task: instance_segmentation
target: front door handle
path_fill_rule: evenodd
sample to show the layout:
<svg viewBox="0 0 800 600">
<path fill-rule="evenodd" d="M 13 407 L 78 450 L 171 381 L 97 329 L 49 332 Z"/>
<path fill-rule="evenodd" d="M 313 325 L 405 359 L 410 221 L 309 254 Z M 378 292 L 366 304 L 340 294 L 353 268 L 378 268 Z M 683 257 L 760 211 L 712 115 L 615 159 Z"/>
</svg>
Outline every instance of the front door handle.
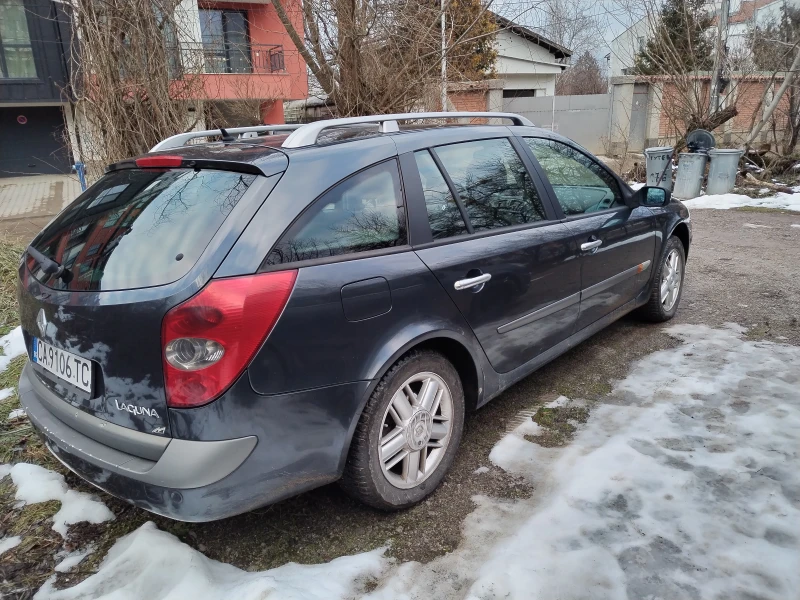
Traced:
<svg viewBox="0 0 800 600">
<path fill-rule="evenodd" d="M 478 276 L 470 278 L 459 280 L 455 282 L 454 287 L 457 290 L 462 290 L 478 286 L 481 286 L 487 282 L 491 279 L 491 274 L 485 273 Z"/>
<path fill-rule="evenodd" d="M 601 246 L 603 242 L 602 240 L 595 240 L 587 242 L 581 244 L 581 250 L 585 252 L 588 251 L 593 250 Z"/>
</svg>

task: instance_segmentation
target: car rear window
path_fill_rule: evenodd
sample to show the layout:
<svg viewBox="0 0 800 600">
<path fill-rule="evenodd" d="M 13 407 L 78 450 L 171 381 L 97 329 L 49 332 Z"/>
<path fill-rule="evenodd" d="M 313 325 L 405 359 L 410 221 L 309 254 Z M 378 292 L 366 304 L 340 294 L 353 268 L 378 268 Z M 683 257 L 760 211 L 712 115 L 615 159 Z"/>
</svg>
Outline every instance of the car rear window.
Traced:
<svg viewBox="0 0 800 600">
<path fill-rule="evenodd" d="M 180 279 L 191 269 L 219 228 L 254 180 L 254 175 L 223 171 L 183 169 L 157 169 L 138 170 L 126 169 L 107 174 L 50 224 L 35 241 L 34 248 L 69 269 L 69 276 L 57 279 L 47 274 L 30 258 L 28 264 L 37 279 L 51 288 L 77 290 L 116 290 L 163 285 Z"/>
</svg>

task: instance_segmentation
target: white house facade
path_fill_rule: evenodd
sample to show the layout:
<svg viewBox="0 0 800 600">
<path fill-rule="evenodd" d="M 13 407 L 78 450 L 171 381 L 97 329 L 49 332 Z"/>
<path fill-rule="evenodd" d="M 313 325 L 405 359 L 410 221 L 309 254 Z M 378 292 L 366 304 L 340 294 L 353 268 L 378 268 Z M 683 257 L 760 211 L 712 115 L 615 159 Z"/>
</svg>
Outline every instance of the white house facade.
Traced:
<svg viewBox="0 0 800 600">
<path fill-rule="evenodd" d="M 646 17 L 637 21 L 630 27 L 624 31 L 611 42 L 611 46 L 609 68 L 611 77 L 617 77 L 630 74 L 629 71 L 634 65 L 635 57 L 645 46 L 650 36 L 651 25 Z"/>
<path fill-rule="evenodd" d="M 498 54 L 495 67 L 498 77 L 504 81 L 503 94 L 505 98 L 539 96 L 554 96 L 556 77 L 566 69 L 571 55 L 571 51 L 527 28 L 495 14 L 499 29 L 495 37 Z"/>
</svg>

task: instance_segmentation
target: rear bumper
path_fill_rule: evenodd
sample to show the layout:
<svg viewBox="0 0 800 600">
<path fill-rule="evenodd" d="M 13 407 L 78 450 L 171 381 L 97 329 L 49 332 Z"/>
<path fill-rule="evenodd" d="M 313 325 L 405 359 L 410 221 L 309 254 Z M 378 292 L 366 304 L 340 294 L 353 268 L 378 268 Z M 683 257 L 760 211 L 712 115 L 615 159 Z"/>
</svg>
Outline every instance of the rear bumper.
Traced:
<svg viewBox="0 0 800 600">
<path fill-rule="evenodd" d="M 55 413 L 64 418 L 63 410 L 51 410 L 51 402 L 62 402 L 62 408 L 69 405 L 60 400 L 48 398 L 49 392 L 39 383 L 29 363 L 23 371 L 20 381 L 20 403 L 24 407 L 33 426 L 42 437 L 47 447 L 62 463 L 84 479 L 105 491 L 147 510 L 178 519 L 193 520 L 193 516 L 202 513 L 201 507 L 192 505 L 212 488 L 226 478 L 243 464 L 257 445 L 257 437 L 249 436 L 231 440 L 211 441 L 167 440 L 162 453 L 155 461 L 130 454 L 102 443 L 80 432 L 57 417 Z M 107 434 L 110 424 L 76 409 L 72 409 L 84 430 L 87 424 L 96 426 L 99 431 Z M 153 437 L 139 432 L 130 432 L 126 435 Z"/>
<path fill-rule="evenodd" d="M 165 448 L 159 457 L 149 460 L 96 441 L 101 435 L 87 436 L 87 421 L 107 437 L 110 424 L 76 409 L 64 413 L 65 402 L 55 397 L 40 383 L 28 363 L 23 371 L 20 381 L 20 403 L 26 410 L 31 423 L 53 455 L 80 477 L 104 491 L 145 510 L 177 520 L 195 522 L 212 521 L 236 515 L 283 499 L 334 480 L 339 477 L 341 457 L 346 447 L 348 420 L 331 420 L 321 432 L 319 422 L 309 418 L 308 403 L 325 406 L 342 394 L 353 401 L 360 395 L 361 385 L 345 390 L 325 389 L 276 397 L 269 399 L 273 414 L 285 414 L 286 409 L 300 410 L 290 427 L 285 421 L 279 428 L 292 434 L 296 446 L 291 453 L 277 431 L 262 426 L 245 434 L 235 427 L 225 427 L 235 439 L 212 440 L 172 439 L 126 430 L 124 435 L 163 439 Z M 188 420 L 197 423 L 203 415 L 224 412 L 220 407 L 238 405 L 243 385 L 241 380 L 234 386 L 233 397 L 224 397 L 204 407 L 172 416 L 185 426 Z M 265 413 L 236 410 L 236 424 L 257 423 Z M 200 429 L 211 429 L 207 417 Z M 326 452 L 320 454 L 320 447 L 324 445 Z"/>
</svg>

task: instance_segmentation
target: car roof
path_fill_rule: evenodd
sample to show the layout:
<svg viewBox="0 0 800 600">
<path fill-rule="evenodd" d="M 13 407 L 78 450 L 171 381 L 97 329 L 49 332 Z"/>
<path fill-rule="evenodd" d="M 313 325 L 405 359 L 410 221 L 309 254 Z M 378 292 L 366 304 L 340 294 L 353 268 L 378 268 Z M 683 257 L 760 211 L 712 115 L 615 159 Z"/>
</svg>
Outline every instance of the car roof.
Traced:
<svg viewBox="0 0 800 600">
<path fill-rule="evenodd" d="M 218 141 L 192 144 L 152 153 L 150 155 L 169 155 L 180 156 L 186 159 L 208 159 L 247 163 L 262 167 L 276 159 L 279 154 L 289 156 L 293 154 L 368 138 L 400 136 L 429 137 L 430 144 L 435 146 L 438 132 L 457 130 L 466 132 L 471 131 L 479 138 L 484 136 L 487 129 L 497 130 L 498 125 L 474 124 L 451 124 L 401 125 L 398 132 L 381 133 L 376 125 L 353 125 L 329 128 L 323 131 L 319 136 L 315 144 L 294 148 L 281 147 L 283 143 L 290 135 L 283 133 L 238 139 L 226 142 Z M 532 134 L 552 136 L 551 131 L 535 127 L 524 127 Z"/>
</svg>

